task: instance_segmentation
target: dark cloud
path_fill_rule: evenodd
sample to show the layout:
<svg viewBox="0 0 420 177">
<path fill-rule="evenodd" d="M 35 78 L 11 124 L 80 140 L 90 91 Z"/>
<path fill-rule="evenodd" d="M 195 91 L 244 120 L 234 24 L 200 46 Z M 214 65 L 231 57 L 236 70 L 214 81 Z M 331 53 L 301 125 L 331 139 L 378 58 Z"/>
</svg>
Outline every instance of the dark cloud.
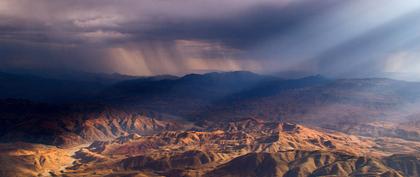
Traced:
<svg viewBox="0 0 420 177">
<path fill-rule="evenodd" d="M 240 12 L 234 15 L 220 18 L 198 19 L 189 20 L 168 18 L 158 22 L 152 29 L 144 32 L 147 36 L 140 36 L 140 38 L 155 38 L 163 40 L 186 39 L 196 40 L 196 39 L 222 42 L 226 45 L 236 48 L 252 48 L 260 42 L 279 34 L 287 35 L 287 33 L 298 28 L 308 20 L 317 15 L 334 7 L 334 5 L 341 4 L 336 1 L 322 1 L 300 2 L 296 1 L 286 6 L 277 6 L 270 4 L 263 4 L 247 8 Z"/>
<path fill-rule="evenodd" d="M 35 2 L 28 0 L 5 0 L 0 2 L 0 69 L 17 68 L 62 68 L 144 75 L 169 73 L 174 74 L 182 74 L 199 70 L 238 70 L 243 69 L 266 73 L 271 72 L 298 71 L 344 77 L 359 74 L 363 76 L 371 76 L 387 72 L 416 72 L 420 67 L 404 66 L 418 56 L 419 16 L 420 3 L 415 0 L 400 1 L 392 0 L 384 2 L 379 0 L 368 1 L 356 0 L 346 1 L 324 0 L 231 0 L 220 2 L 209 0 L 198 1 L 188 0 L 167 1 L 163 0 L 78 0 L 74 1 L 60 0 L 42 0 Z"/>
</svg>

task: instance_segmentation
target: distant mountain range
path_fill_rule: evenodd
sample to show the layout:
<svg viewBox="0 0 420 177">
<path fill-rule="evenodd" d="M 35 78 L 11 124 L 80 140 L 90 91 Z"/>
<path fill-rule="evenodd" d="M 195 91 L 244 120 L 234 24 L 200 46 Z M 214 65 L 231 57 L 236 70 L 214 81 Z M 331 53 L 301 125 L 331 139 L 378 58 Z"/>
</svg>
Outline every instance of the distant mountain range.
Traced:
<svg viewBox="0 0 420 177">
<path fill-rule="evenodd" d="M 0 99 L 5 99 L 9 98 L 18 99 L 25 99 L 39 102 L 60 103 L 71 103 L 91 101 L 98 93 L 110 86 L 119 82 L 132 79 L 145 80 L 143 81 L 154 80 L 176 78 L 176 76 L 167 75 L 151 77 L 138 77 L 115 74 L 104 74 L 68 72 L 60 72 L 56 75 L 49 73 L 26 74 L 22 73 L 10 73 L 0 72 Z"/>
<path fill-rule="evenodd" d="M 316 116 L 322 110 L 326 110 L 331 114 L 342 114 L 337 117 L 345 118 L 351 109 L 354 117 L 360 117 L 362 112 L 364 117 L 373 118 L 381 116 L 383 118 L 387 112 L 405 109 L 406 113 L 411 113 L 419 100 L 420 96 L 420 83 L 402 81 L 380 78 L 354 79 L 331 79 L 318 75 L 295 79 L 285 79 L 268 75 L 261 75 L 245 71 L 238 71 L 234 72 L 216 72 L 204 74 L 191 74 L 180 77 L 167 75 L 148 77 L 133 77 L 117 75 L 91 74 L 86 74 L 86 77 L 78 76 L 68 76 L 64 79 L 27 75 L 0 73 L 0 95 L 0 99 L 24 99 L 36 102 L 77 105 L 85 104 L 96 105 L 107 105 L 113 107 L 148 110 L 172 115 L 192 120 L 207 119 L 232 119 L 248 117 L 261 117 L 265 119 L 288 120 L 296 120 Z"/>
</svg>

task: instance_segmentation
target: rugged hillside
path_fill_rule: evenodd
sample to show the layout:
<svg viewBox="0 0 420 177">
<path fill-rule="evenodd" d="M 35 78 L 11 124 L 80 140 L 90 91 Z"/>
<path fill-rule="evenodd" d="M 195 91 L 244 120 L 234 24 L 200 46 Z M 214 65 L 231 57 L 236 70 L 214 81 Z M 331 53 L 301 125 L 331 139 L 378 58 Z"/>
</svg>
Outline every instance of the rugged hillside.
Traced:
<svg viewBox="0 0 420 177">
<path fill-rule="evenodd" d="M 163 115 L 151 112 L 143 111 L 127 111 L 116 109 L 101 107 L 96 107 L 89 111 L 65 108 L 60 109 L 58 108 L 53 111 L 47 109 L 52 108 L 57 108 L 46 105 L 37 105 L 29 102 L 27 106 L 29 110 L 32 106 L 35 111 L 30 111 L 26 113 L 17 113 L 12 110 L 7 110 L 8 114 L 3 114 L 1 120 L 2 124 L 0 125 L 2 128 L 0 136 L 0 140 L 4 142 L 11 142 L 22 141 L 34 143 L 40 143 L 61 146 L 74 146 L 98 140 L 107 140 L 132 133 L 146 135 L 155 133 L 166 130 L 174 130 L 183 129 L 189 127 L 191 123 L 172 117 L 165 119 Z M 20 102 L 16 105 L 23 105 Z"/>
<path fill-rule="evenodd" d="M 401 171 L 407 164 L 402 163 L 392 156 L 386 157 L 389 153 L 380 149 L 373 139 L 360 138 L 336 132 L 324 132 L 299 125 L 289 123 L 269 122 L 253 119 L 245 119 L 240 121 L 217 123 L 208 122 L 199 129 L 186 131 L 165 131 L 151 136 L 141 136 L 134 134 L 123 136 L 111 141 L 96 141 L 89 146 L 76 152 L 76 161 L 72 167 L 67 168 L 64 174 L 70 176 L 77 176 L 84 175 L 91 176 L 118 175 L 177 176 L 301 176 L 338 175 L 345 176 L 349 175 L 358 176 L 362 175 L 403 176 L 407 172 Z M 414 159 L 411 163 L 418 163 Z M 387 158 L 382 160 L 382 156 Z"/>
<path fill-rule="evenodd" d="M 271 177 L 275 176 L 292 177 L 323 176 L 370 176 L 393 177 L 402 177 L 403 175 L 396 170 L 389 167 L 382 163 L 379 159 L 353 156 L 346 154 L 335 152 L 330 152 L 314 151 L 310 152 L 306 151 L 287 151 L 289 152 L 267 153 L 251 153 L 238 157 L 210 172 L 204 175 L 210 177 L 253 177 L 257 176 L 262 177 Z"/>
<path fill-rule="evenodd" d="M 38 176 L 54 175 L 65 176 L 203 176 L 323 176 L 329 175 L 348 176 L 388 176 L 392 177 L 407 176 L 417 176 L 420 162 L 418 157 L 410 154 L 419 154 L 420 143 L 405 141 L 388 140 L 386 144 L 380 144 L 377 139 L 360 137 L 337 132 L 308 127 L 291 123 L 267 121 L 255 119 L 245 119 L 228 122 L 203 122 L 195 126 L 191 126 L 186 130 L 169 130 L 162 125 L 173 125 L 163 121 L 129 115 L 103 119 L 104 114 L 97 114 L 97 119 L 93 118 L 87 119 L 84 125 L 88 127 L 83 131 L 89 134 L 94 139 L 84 139 L 84 134 L 75 134 L 85 141 L 97 139 L 102 139 L 84 147 L 60 148 L 49 146 L 17 143 L 0 145 L 1 158 L 0 163 L 5 164 L 12 163 L 17 165 L 11 166 L 3 165 L 0 172 L 4 176 Z M 395 151 L 406 154 L 400 155 L 390 155 Z M 398 147 L 394 146 L 400 143 L 406 143 Z M 404 149 L 411 146 L 413 149 Z M 135 132 L 144 133 L 140 135 Z"/>
<path fill-rule="evenodd" d="M 39 145 L 40 144 L 17 143 L 9 144 L 0 144 L 0 176 L 8 177 L 11 176 L 23 177 L 24 176 L 51 176 L 49 175 L 60 173 L 61 170 L 64 170 L 63 166 L 70 166 L 74 159 L 71 157 L 73 149 L 62 149 L 51 146 Z"/>
<path fill-rule="evenodd" d="M 384 163 L 393 168 L 400 171 L 401 172 L 406 176 L 414 177 L 419 176 L 420 176 L 420 156 L 417 154 L 412 155 L 402 154 L 397 154 L 384 158 Z"/>
</svg>

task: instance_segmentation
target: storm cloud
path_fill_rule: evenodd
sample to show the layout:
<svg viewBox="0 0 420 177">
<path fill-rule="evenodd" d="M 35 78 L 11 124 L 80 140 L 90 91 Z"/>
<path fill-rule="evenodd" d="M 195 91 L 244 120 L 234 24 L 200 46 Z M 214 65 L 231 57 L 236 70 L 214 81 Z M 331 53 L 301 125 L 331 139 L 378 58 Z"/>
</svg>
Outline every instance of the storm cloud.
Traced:
<svg viewBox="0 0 420 177">
<path fill-rule="evenodd" d="M 135 75 L 176 74 L 211 71 L 248 70 L 263 73 L 292 72 L 300 72 L 342 77 L 354 77 L 407 75 L 414 80 L 420 71 L 420 62 L 417 58 L 420 54 L 420 32 L 420 3 L 416 0 L 399 1 L 395 0 L 374 0 L 370 1 L 356 0 L 343 1 L 329 0 L 229 0 L 223 1 L 199 0 L 120 0 L 70 0 L 2 0 L 0 4 L 0 69 L 63 69 L 82 70 L 94 72 L 116 72 Z"/>
</svg>

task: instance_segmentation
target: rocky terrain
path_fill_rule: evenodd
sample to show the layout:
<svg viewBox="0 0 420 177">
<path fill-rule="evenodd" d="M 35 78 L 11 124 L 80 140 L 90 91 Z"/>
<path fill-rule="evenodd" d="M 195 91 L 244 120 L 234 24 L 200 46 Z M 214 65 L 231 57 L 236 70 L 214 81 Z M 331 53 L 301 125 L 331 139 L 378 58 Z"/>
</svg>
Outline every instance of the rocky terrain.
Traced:
<svg viewBox="0 0 420 177">
<path fill-rule="evenodd" d="M 162 76 L 142 78 L 106 75 L 83 77 L 76 76 L 68 77 L 72 82 L 52 78 L 48 79 L 37 76 L 18 76 L 1 73 L 0 78 L 11 85 L 1 87 L 0 100 L 0 176 L 170 176 L 291 176 L 405 176 L 414 177 L 419 176 L 420 128 L 418 105 L 420 96 L 420 84 L 386 79 L 331 79 L 320 76 L 313 76 L 291 80 L 245 72 L 230 72 L 228 73 L 191 74 L 183 77 Z M 61 90 L 59 95 L 50 95 L 51 90 L 36 88 L 39 81 L 50 83 L 52 88 Z M 20 86 L 32 87 L 27 91 L 7 92 Z M 66 83 L 79 85 L 76 90 L 67 89 Z M 79 93 L 73 97 L 69 96 L 70 90 Z M 18 92 L 32 92 L 25 95 Z"/>
<path fill-rule="evenodd" d="M 130 112 L 112 109 L 101 109 L 101 110 L 82 112 L 72 112 L 71 114 L 61 113 L 54 113 L 50 115 L 40 114 L 29 114 L 22 118 L 18 123 L 12 122 L 13 126 L 7 126 L 7 122 L 2 125 L 5 129 L 3 134 L 0 136 L 0 140 L 7 142 L 24 141 L 34 143 L 40 143 L 64 147 L 75 146 L 97 140 L 109 140 L 114 138 L 132 133 L 136 133 L 144 135 L 151 134 L 166 130 L 176 130 L 185 128 L 191 126 L 188 122 L 176 119 L 164 119 L 156 115 L 150 115 L 156 118 L 148 117 L 147 112 Z M 5 118 L 3 121 L 7 121 Z"/>
<path fill-rule="evenodd" d="M 91 128 L 96 127 L 88 134 L 81 134 L 77 136 L 89 135 L 90 139 L 85 138 L 76 145 L 58 147 L 25 143 L 16 143 L 0 144 L 2 154 L 0 162 L 4 167 L 0 169 L 0 175 L 5 176 L 158 176 L 324 176 L 328 175 L 347 176 L 407 176 L 416 177 L 420 172 L 420 158 L 416 154 L 420 154 L 420 142 L 398 138 L 374 137 L 351 135 L 342 132 L 291 123 L 250 118 L 233 121 L 215 122 L 206 121 L 193 124 L 184 121 L 183 126 L 168 128 L 173 124 L 144 117 L 130 116 L 134 119 L 128 119 L 124 117 L 118 121 L 108 116 L 109 122 L 103 119 L 88 119 L 85 123 Z M 126 123 L 132 120 L 136 123 Z M 8 163 L 16 164 L 11 167 Z M 82 144 L 89 141 L 93 143 Z M 98 117 L 104 116 L 99 113 Z"/>
<path fill-rule="evenodd" d="M 350 176 L 416 176 L 418 168 L 412 164 L 418 165 L 419 161 L 415 155 L 390 155 L 386 150 L 380 148 L 374 139 L 353 136 L 337 132 L 325 132 L 291 123 L 269 122 L 253 119 L 245 119 L 239 121 L 223 123 L 215 123 L 208 127 L 204 126 L 196 130 L 174 131 L 165 131 L 157 134 L 146 136 L 135 134 L 124 136 L 108 141 L 95 141 L 87 147 L 81 149 L 74 154 L 75 162 L 57 175 L 72 176 L 323 176 L 327 175 Z M 411 161 L 400 160 L 404 158 Z M 409 154 L 414 152 L 405 152 Z"/>
<path fill-rule="evenodd" d="M 72 157 L 72 153 L 78 148 L 67 149 L 63 149 L 52 146 L 40 145 L 41 144 L 18 143 L 10 143 L 6 144 L 0 144 L 0 176 L 16 176 L 20 177 L 29 176 L 50 176 L 56 173 L 60 173 L 60 171 L 65 170 L 63 167 L 69 165 L 71 165 L 74 160 Z"/>
<path fill-rule="evenodd" d="M 240 177 L 262 176 L 266 177 L 273 176 L 313 176 L 370 176 L 393 177 L 399 177 L 405 175 L 390 167 L 389 167 L 378 159 L 374 158 L 353 156 L 341 153 L 333 152 L 311 151 L 287 151 L 289 152 L 267 153 L 251 153 L 236 158 L 205 175 L 206 176 L 242 176 Z"/>
</svg>

